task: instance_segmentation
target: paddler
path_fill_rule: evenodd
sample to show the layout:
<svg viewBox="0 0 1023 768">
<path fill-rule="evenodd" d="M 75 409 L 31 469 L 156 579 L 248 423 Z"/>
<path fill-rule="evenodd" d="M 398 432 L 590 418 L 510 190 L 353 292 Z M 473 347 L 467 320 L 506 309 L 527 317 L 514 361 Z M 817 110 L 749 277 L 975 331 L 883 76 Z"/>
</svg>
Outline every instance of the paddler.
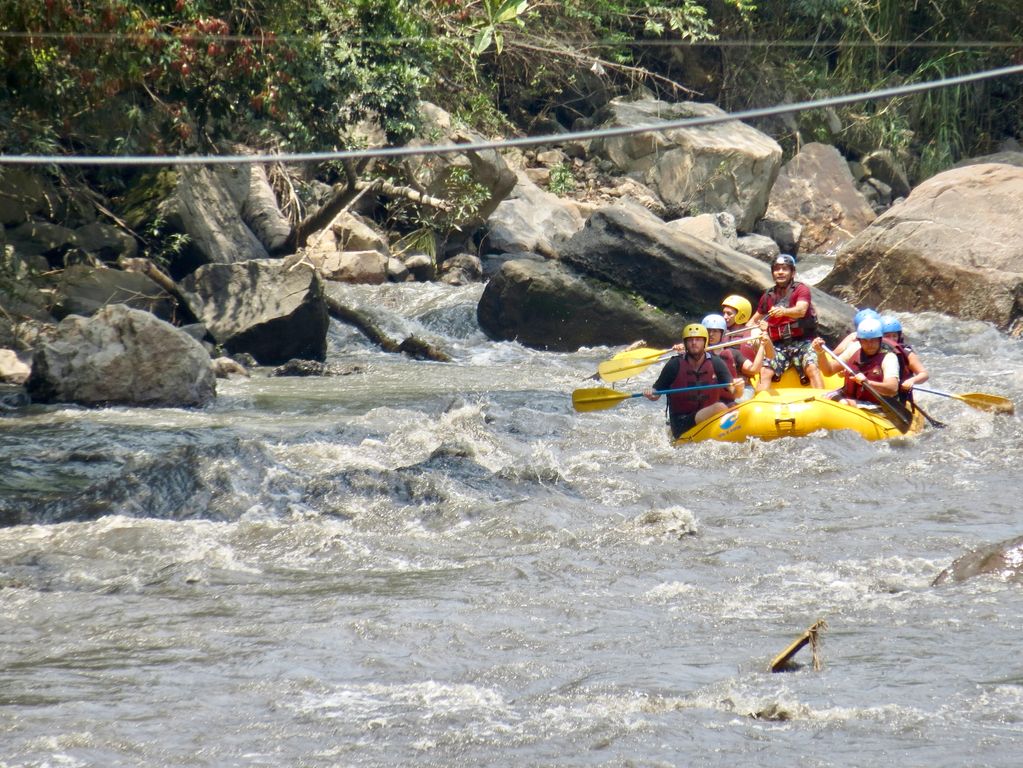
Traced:
<svg viewBox="0 0 1023 768">
<path fill-rule="evenodd" d="M 846 377 L 842 388 L 837 394 L 841 401 L 849 405 L 861 406 L 865 403 L 878 402 L 867 385 L 884 397 L 895 397 L 899 391 L 899 364 L 896 354 L 883 341 L 882 323 L 879 318 L 869 317 L 860 322 L 856 332 L 858 343 L 852 345 L 840 357 L 855 374 L 851 375 L 841 365 L 822 352 L 826 342 L 818 336 L 812 343 L 814 349 L 818 354 L 822 371 L 827 375 L 843 371 Z"/>
<path fill-rule="evenodd" d="M 736 384 L 723 360 L 707 352 L 708 331 L 702 324 L 691 323 L 685 326 L 682 334 L 685 354 L 672 357 L 665 365 L 653 386 L 642 393 L 650 401 L 657 401 L 660 396 L 654 391 L 708 385 L 718 383 L 726 386 L 687 392 L 677 392 L 668 395 L 668 417 L 673 437 L 677 437 L 704 420 L 727 409 L 741 393 L 741 378 Z"/>
<path fill-rule="evenodd" d="M 772 360 L 766 360 L 761 370 L 757 390 L 761 391 L 769 388 L 773 379 L 780 378 L 789 367 L 796 367 L 803 385 L 808 384 L 822 390 L 824 386 L 818 365 L 818 357 L 811 344 L 817 325 L 809 286 L 795 280 L 796 268 L 795 259 L 789 254 L 781 254 L 772 261 L 771 272 L 776 285 L 764 293 L 750 322 L 751 326 L 759 325 L 769 336 L 775 352 Z"/>
</svg>

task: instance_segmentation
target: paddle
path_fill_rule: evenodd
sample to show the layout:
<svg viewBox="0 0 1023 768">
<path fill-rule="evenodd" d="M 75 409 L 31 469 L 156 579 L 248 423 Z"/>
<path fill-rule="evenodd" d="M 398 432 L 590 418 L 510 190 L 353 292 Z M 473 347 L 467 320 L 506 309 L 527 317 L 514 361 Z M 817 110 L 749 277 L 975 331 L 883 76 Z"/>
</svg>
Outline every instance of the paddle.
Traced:
<svg viewBox="0 0 1023 768">
<path fill-rule="evenodd" d="M 969 393 L 960 395 L 914 386 L 914 391 L 918 391 L 959 400 L 977 409 L 997 413 L 1012 415 L 1014 411 L 1014 405 L 1012 401 L 1005 397 L 984 393 Z"/>
<path fill-rule="evenodd" d="M 893 425 L 902 433 L 907 433 L 912 423 L 912 414 L 896 399 L 882 396 L 868 381 L 864 381 L 863 385 L 874 397 Z M 831 349 L 824 345 L 823 349 L 851 375 L 856 377 L 856 372 Z"/>
<path fill-rule="evenodd" d="M 658 362 L 663 362 L 676 353 L 672 350 L 636 350 L 640 352 L 657 352 L 656 357 L 644 354 L 631 356 L 624 359 L 611 359 L 598 364 L 598 377 L 602 380 L 609 382 L 616 382 L 636 375 L 646 368 Z M 706 352 L 747 343 L 749 339 L 739 339 L 707 347 Z"/>
<path fill-rule="evenodd" d="M 608 409 L 627 399 L 642 397 L 644 392 L 626 393 L 608 388 L 584 388 L 573 391 L 572 396 L 573 407 L 576 411 L 585 412 Z M 692 391 L 719 388 L 728 388 L 732 384 L 712 384 L 681 388 L 675 388 L 664 390 L 655 390 L 654 394 L 662 395 L 686 391 Z"/>
</svg>

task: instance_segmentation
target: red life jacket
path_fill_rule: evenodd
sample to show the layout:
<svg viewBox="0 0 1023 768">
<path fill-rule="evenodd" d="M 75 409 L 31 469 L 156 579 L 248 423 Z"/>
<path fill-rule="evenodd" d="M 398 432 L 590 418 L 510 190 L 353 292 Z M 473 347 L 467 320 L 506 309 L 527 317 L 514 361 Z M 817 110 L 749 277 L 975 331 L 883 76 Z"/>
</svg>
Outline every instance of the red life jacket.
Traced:
<svg viewBox="0 0 1023 768">
<path fill-rule="evenodd" d="M 741 375 L 738 370 L 738 362 L 736 356 L 736 352 L 731 348 L 723 349 L 715 353 L 724 361 L 733 380 Z"/>
<path fill-rule="evenodd" d="M 721 401 L 725 388 L 718 388 L 686 392 L 678 392 L 667 395 L 669 410 L 672 414 L 684 415 L 694 413 L 706 406 Z M 707 352 L 699 367 L 694 370 L 687 356 L 680 356 L 679 361 L 679 371 L 671 385 L 671 389 L 714 384 L 718 383 L 718 378 L 714 368 L 711 354 Z"/>
<path fill-rule="evenodd" d="M 796 319 L 777 317 L 767 317 L 768 332 L 772 342 L 783 342 L 791 339 L 810 338 L 816 333 L 817 325 L 817 316 L 810 299 L 808 303 L 807 312 L 802 318 Z M 789 301 L 797 286 L 803 284 L 793 281 L 780 298 L 775 299 L 775 289 L 768 290 L 764 295 L 762 302 L 766 306 L 762 310 L 764 314 L 776 305 L 786 309 L 790 307 Z"/>
<path fill-rule="evenodd" d="M 873 355 L 868 356 L 863 353 L 862 347 L 857 355 L 848 363 L 850 368 L 855 372 L 864 374 L 868 382 L 877 383 L 882 383 L 884 379 L 882 367 L 882 362 L 885 355 L 893 351 L 886 344 L 882 344 L 878 352 Z M 868 402 L 878 402 L 866 386 L 862 385 L 850 375 L 845 380 L 842 391 L 844 397 Z"/>
<path fill-rule="evenodd" d="M 744 328 L 734 325 L 726 331 L 731 335 L 723 337 L 722 341 L 726 340 L 733 341 L 739 339 L 750 339 L 752 334 L 753 328 Z M 739 351 L 746 359 L 751 361 L 755 359 L 756 349 L 753 344 L 748 342 L 739 345 Z M 734 331 L 741 331 L 741 333 L 731 333 Z"/>
<path fill-rule="evenodd" d="M 909 353 L 912 352 L 912 348 L 902 343 L 893 343 L 889 341 L 885 341 L 882 347 L 887 346 L 896 356 L 899 362 L 899 376 L 900 384 L 914 375 L 909 364 Z M 912 390 L 904 391 L 900 386 L 898 398 L 903 402 L 908 402 L 912 401 Z"/>
</svg>

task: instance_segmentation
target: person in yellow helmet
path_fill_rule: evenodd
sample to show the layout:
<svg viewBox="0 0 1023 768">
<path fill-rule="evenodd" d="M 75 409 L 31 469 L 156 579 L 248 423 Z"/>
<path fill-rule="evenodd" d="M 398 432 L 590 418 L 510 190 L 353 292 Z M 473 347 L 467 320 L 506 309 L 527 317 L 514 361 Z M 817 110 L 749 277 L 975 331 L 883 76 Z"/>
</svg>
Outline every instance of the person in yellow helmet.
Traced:
<svg viewBox="0 0 1023 768">
<path fill-rule="evenodd" d="M 763 364 L 768 363 L 774 358 L 774 349 L 769 336 L 765 333 L 755 334 L 756 327 L 746 325 L 752 316 L 753 309 L 749 299 L 733 293 L 721 301 L 721 315 L 725 318 L 726 328 L 721 341 L 729 341 L 740 338 L 748 341 L 739 346 L 739 353 L 750 362 L 755 360 L 753 373 L 758 375 Z"/>
<path fill-rule="evenodd" d="M 675 438 L 704 420 L 725 410 L 732 405 L 737 394 L 736 387 L 725 363 L 722 359 L 707 352 L 708 331 L 703 325 L 693 323 L 685 326 L 682 335 L 686 354 L 673 356 L 665 365 L 653 386 L 642 393 L 651 401 L 657 401 L 660 396 L 657 391 L 719 384 L 727 386 L 684 392 L 674 392 L 668 395 L 668 415 L 672 433 Z"/>
</svg>

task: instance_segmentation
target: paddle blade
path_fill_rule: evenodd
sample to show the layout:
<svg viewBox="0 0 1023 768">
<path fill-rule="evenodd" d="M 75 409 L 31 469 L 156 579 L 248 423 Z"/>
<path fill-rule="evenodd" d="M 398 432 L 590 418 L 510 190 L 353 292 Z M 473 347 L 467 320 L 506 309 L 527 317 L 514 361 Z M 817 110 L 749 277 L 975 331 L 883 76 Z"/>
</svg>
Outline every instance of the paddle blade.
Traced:
<svg viewBox="0 0 1023 768">
<path fill-rule="evenodd" d="M 627 358 L 623 359 L 614 359 L 602 362 L 598 366 L 598 375 L 600 379 L 609 382 L 616 382 L 637 375 L 655 363 L 663 361 L 659 356 L 654 358 L 644 359 Z"/>
<path fill-rule="evenodd" d="M 573 408 L 579 412 L 586 412 L 609 409 L 626 399 L 629 399 L 632 395 L 607 388 L 584 388 L 573 391 L 572 396 Z"/>
<path fill-rule="evenodd" d="M 636 348 L 623 350 L 615 354 L 611 360 L 620 360 L 629 359 L 634 360 L 651 359 L 659 357 L 671 351 L 671 350 L 647 348 L 648 347 L 638 347 Z"/>
<path fill-rule="evenodd" d="M 1014 414 L 1014 405 L 1012 401 L 1007 398 L 987 393 L 966 393 L 968 394 L 956 395 L 955 397 L 980 410 L 1008 415 Z"/>
</svg>

